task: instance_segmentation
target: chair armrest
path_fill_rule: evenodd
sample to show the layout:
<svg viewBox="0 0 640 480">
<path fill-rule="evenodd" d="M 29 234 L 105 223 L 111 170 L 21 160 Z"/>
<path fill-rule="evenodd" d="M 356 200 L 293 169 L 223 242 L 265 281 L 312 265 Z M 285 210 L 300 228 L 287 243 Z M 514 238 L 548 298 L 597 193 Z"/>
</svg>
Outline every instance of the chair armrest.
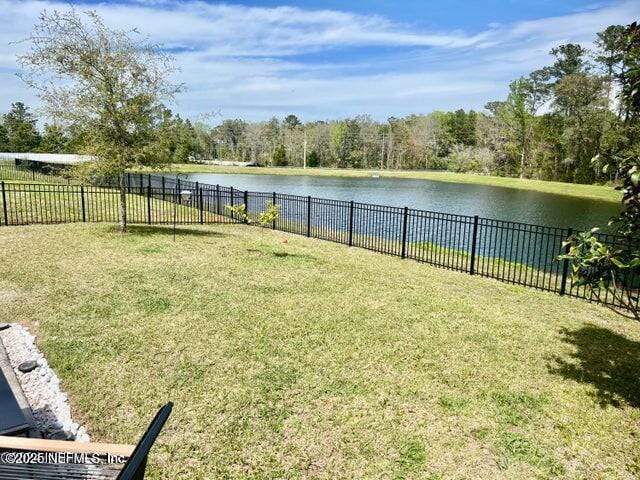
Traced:
<svg viewBox="0 0 640 480">
<path fill-rule="evenodd" d="M 41 439 L 7 436 L 0 436 L 0 449 L 21 450 L 49 452 L 92 453 L 102 455 L 110 454 L 125 457 L 130 457 L 135 447 L 132 445 L 120 444 L 92 443 L 85 443 L 69 441 Z"/>
</svg>

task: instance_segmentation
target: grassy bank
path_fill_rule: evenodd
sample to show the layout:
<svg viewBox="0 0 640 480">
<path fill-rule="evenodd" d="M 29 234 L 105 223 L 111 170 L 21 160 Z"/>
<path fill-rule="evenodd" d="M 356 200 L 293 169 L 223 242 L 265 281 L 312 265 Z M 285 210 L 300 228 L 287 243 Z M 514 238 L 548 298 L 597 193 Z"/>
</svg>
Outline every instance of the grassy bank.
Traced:
<svg viewBox="0 0 640 480">
<path fill-rule="evenodd" d="M 0 228 L 0 322 L 22 322 L 38 335 L 39 344 L 70 394 L 75 415 L 87 423 L 95 441 L 136 442 L 158 405 L 171 398 L 177 406 L 151 458 L 151 478 L 550 478 L 636 478 L 640 472 L 640 452 L 637 447 L 640 421 L 640 387 L 636 370 L 640 360 L 640 324 L 619 318 L 603 307 L 316 240 L 233 225 L 180 229 L 175 244 L 169 228 L 132 226 L 132 233 L 122 237 L 113 225 L 76 225 Z"/>
<path fill-rule="evenodd" d="M 171 171 L 186 173 L 205 173 L 228 174 L 234 173 L 251 174 L 328 176 L 351 177 L 371 177 L 373 171 L 380 173 L 380 177 L 420 179 L 454 183 L 476 184 L 536 191 L 613 202 L 621 202 L 621 193 L 610 186 L 573 184 L 514 178 L 434 171 L 390 171 L 310 168 L 306 169 L 298 168 L 225 167 L 221 166 L 190 164 L 180 164 L 171 166 Z"/>
</svg>

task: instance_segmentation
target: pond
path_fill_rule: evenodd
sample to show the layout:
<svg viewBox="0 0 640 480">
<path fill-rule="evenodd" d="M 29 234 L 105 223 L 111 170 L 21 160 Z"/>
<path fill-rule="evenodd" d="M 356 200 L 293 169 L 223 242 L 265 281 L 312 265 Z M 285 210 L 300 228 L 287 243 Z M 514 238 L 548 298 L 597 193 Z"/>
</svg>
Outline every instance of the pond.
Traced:
<svg viewBox="0 0 640 480">
<path fill-rule="evenodd" d="M 605 226 L 609 218 L 619 212 L 619 206 L 615 203 L 533 191 L 482 185 L 450 183 L 416 179 L 384 178 L 360 178 L 274 175 L 193 173 L 195 174 L 181 174 L 180 178 L 202 183 L 232 187 L 242 190 L 284 193 L 298 195 L 385 205 L 473 216 L 531 224 L 588 229 L 594 226 Z M 567 190 L 572 186 L 567 183 Z"/>
</svg>

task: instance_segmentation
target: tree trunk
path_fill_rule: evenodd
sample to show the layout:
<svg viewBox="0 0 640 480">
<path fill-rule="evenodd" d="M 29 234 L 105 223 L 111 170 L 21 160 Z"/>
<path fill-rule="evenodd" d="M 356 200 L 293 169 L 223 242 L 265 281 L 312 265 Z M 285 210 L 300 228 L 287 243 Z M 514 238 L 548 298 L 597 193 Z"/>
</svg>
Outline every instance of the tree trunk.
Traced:
<svg viewBox="0 0 640 480">
<path fill-rule="evenodd" d="M 521 151 L 520 160 L 520 178 L 525 178 L 525 157 L 526 159 L 525 152 L 525 147 L 523 147 Z"/>
<path fill-rule="evenodd" d="M 123 235 L 127 230 L 127 223 L 126 200 L 126 190 L 125 173 L 121 173 L 119 177 L 120 200 L 119 205 L 119 219 L 120 231 Z"/>
</svg>

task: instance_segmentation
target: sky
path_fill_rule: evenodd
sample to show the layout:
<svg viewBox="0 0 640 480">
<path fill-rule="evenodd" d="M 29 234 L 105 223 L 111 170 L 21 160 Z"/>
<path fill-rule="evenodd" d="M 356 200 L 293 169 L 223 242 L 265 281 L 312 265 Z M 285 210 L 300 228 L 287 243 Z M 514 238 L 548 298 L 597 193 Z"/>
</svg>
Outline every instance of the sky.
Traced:
<svg viewBox="0 0 640 480">
<path fill-rule="evenodd" d="M 488 101 L 505 98 L 509 81 L 553 62 L 548 52 L 555 45 L 570 42 L 591 46 L 597 32 L 612 24 L 625 24 L 640 19 L 640 1 L 514 0 L 366 0 L 310 0 L 302 2 L 256 1 L 237 2 L 145 0 L 111 1 L 0 0 L 0 112 L 4 112 L 17 100 L 37 108 L 39 99 L 17 77 L 16 55 L 24 51 L 28 45 L 12 43 L 27 38 L 42 10 L 66 10 L 72 3 L 77 10 L 96 10 L 110 27 L 122 29 L 136 28 L 172 53 L 180 70 L 172 79 L 187 86 L 170 107 L 183 116 L 215 123 L 230 117 L 254 121 L 295 114 L 303 121 L 322 120 L 368 114 L 378 120 L 439 110 L 470 109 L 481 110 Z"/>
</svg>

